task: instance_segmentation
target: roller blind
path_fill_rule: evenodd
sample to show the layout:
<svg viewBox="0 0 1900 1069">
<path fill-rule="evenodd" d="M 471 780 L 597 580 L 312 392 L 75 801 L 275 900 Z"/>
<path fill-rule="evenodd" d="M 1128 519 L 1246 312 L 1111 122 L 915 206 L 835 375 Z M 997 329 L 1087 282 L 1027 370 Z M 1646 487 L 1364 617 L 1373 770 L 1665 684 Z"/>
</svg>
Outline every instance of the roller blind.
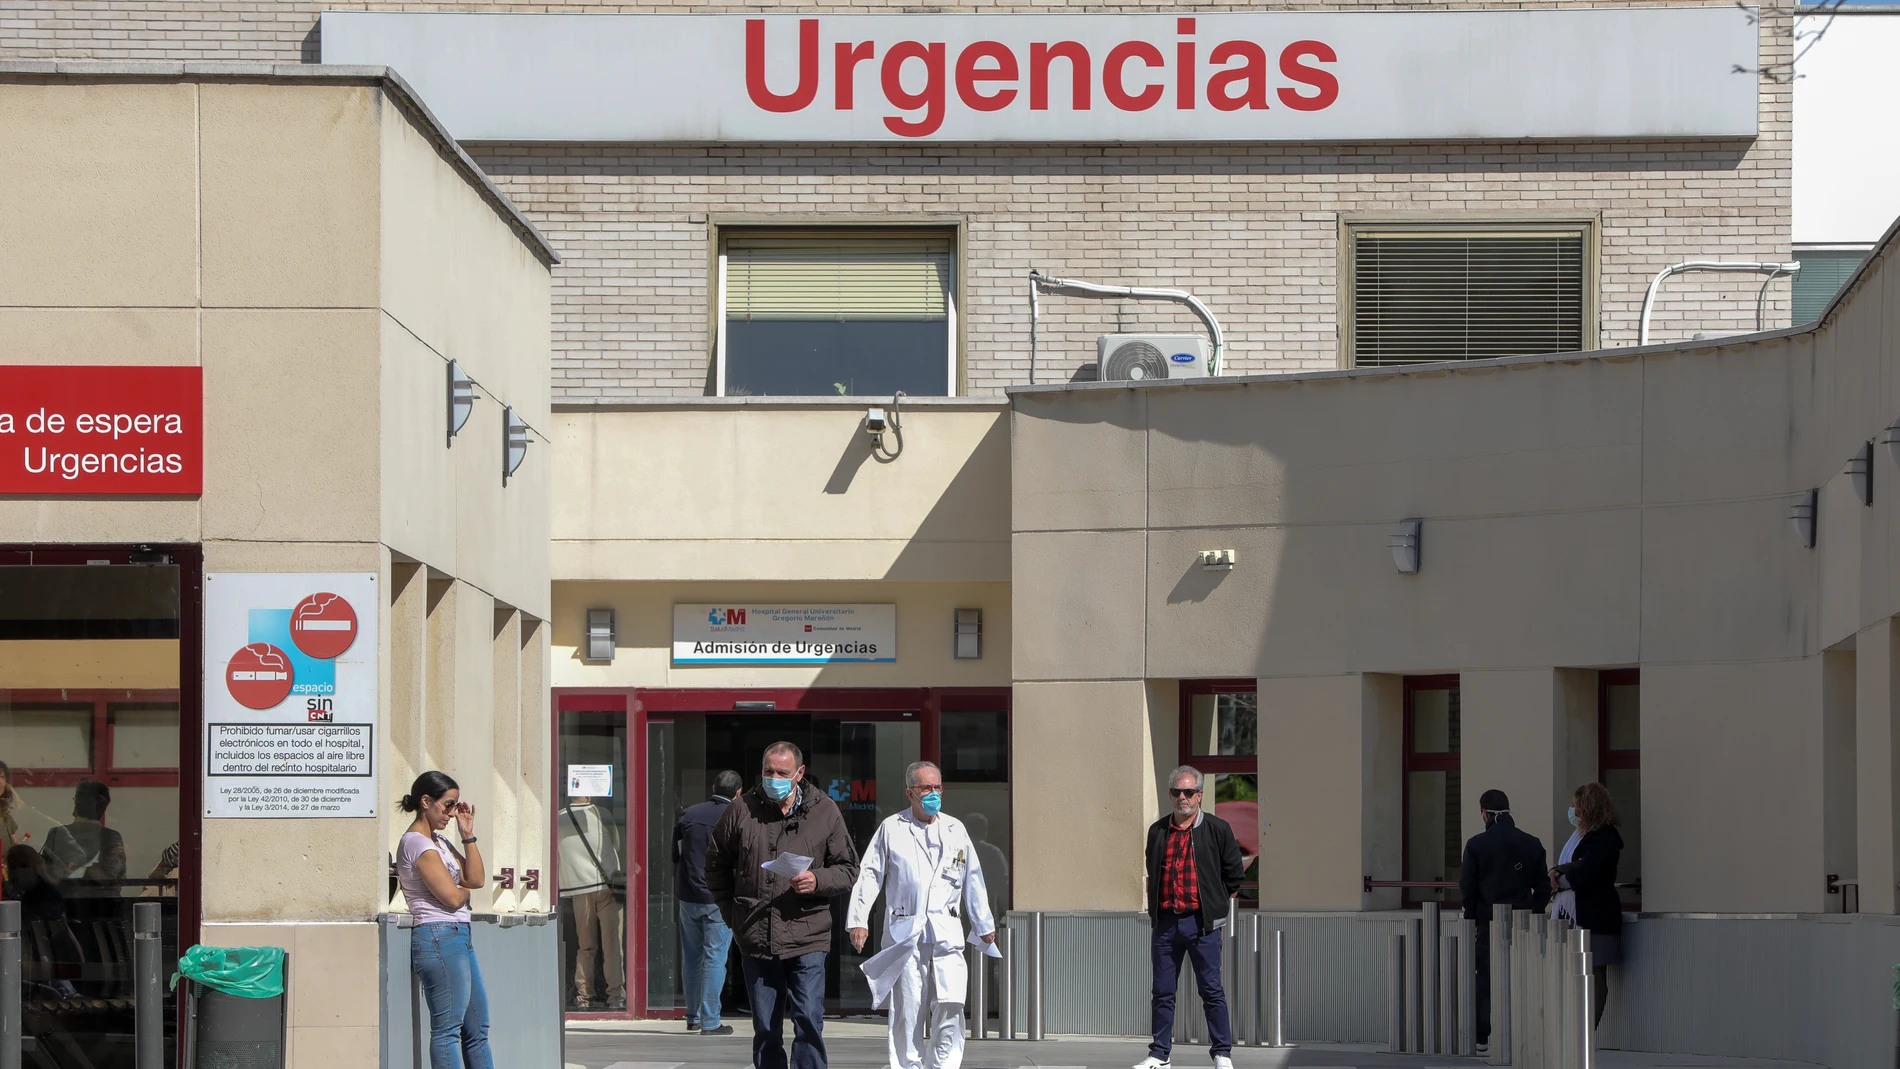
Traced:
<svg viewBox="0 0 1900 1069">
<path fill-rule="evenodd" d="M 918 235 L 741 235 L 726 238 L 726 315 L 728 319 L 771 320 L 945 320 L 949 307 L 953 246 L 948 236 Z"/>
<path fill-rule="evenodd" d="M 1867 250 L 1834 250 L 1796 249 L 1794 258 L 1803 265 L 1793 278 L 1792 301 L 1792 324 L 1799 325 L 1809 323 L 1819 318 L 1834 297 L 1853 275 L 1868 254 Z"/>
<path fill-rule="evenodd" d="M 1579 228 L 1543 230 L 1364 230 L 1353 232 L 1351 321 L 1353 362 L 1360 367 L 1575 351 L 1583 348 L 1587 310 L 1584 231 Z"/>
</svg>

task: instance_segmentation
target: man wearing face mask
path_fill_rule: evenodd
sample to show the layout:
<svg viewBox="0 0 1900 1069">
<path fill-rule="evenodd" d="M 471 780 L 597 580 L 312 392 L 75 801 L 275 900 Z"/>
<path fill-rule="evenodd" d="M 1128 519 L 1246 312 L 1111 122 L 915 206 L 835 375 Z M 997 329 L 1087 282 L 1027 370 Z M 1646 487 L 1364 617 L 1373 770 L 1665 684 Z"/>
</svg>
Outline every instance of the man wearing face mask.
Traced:
<svg viewBox="0 0 1900 1069">
<path fill-rule="evenodd" d="M 766 1069 L 825 1069 L 827 1062 L 822 1027 L 827 952 L 833 935 L 830 899 L 849 893 L 858 875 L 857 857 L 840 810 L 827 794 L 806 784 L 802 752 L 791 742 L 779 742 L 765 748 L 759 785 L 740 794 L 714 825 L 705 853 L 705 884 L 739 947 L 753 1015 L 753 1067 Z M 811 859 L 808 867 L 791 874 L 762 867 L 788 854 Z M 789 1063 L 783 1041 L 783 1022 L 788 1013 L 794 1021 L 794 1038 Z"/>
<path fill-rule="evenodd" d="M 1485 830 L 1467 841 L 1461 864 L 1460 891 L 1464 916 L 1476 922 L 1475 947 L 1475 1037 L 1479 1054 L 1487 1053 L 1491 1024 L 1491 986 L 1489 925 L 1495 904 L 1517 909 L 1540 910 L 1548 897 L 1545 867 L 1546 850 L 1540 840 L 1515 826 L 1506 793 L 1492 788 L 1480 796 L 1480 807 Z"/>
<path fill-rule="evenodd" d="M 877 1007 L 889 1006 L 888 1065 L 894 1069 L 959 1069 L 964 1046 L 963 1007 L 968 986 L 963 918 L 969 918 L 971 938 L 987 946 L 995 942 L 995 925 L 975 844 L 961 822 L 941 812 L 943 784 L 941 771 L 932 761 L 910 763 L 905 773 L 908 808 L 884 820 L 868 846 L 848 910 L 848 931 L 854 950 L 864 950 L 872 906 L 882 893 L 885 903 L 885 926 L 881 950 L 862 965 Z"/>
</svg>

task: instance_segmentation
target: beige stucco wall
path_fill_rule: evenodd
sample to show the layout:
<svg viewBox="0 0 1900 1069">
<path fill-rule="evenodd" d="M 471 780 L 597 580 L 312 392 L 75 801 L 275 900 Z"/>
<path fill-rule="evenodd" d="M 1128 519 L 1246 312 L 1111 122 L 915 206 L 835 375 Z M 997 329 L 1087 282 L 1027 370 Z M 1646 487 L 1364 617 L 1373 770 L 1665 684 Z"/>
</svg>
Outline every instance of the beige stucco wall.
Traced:
<svg viewBox="0 0 1900 1069">
<path fill-rule="evenodd" d="M 1265 899 L 1270 906 L 1359 908 L 1359 878 L 1374 874 L 1376 829 L 1353 818 L 1397 780 L 1396 751 L 1384 772 L 1352 680 L 1462 672 L 1464 701 L 1463 832 L 1477 831 L 1476 793 L 1493 785 L 1510 791 L 1520 822 L 1558 848 L 1570 789 L 1596 771 L 1596 669 L 1641 666 L 1644 909 L 1741 912 L 1838 910 L 1823 888 L 1847 849 L 1823 832 L 1828 807 L 1856 796 L 1858 863 L 1891 871 L 1894 692 L 1890 657 L 1861 660 L 1852 715 L 1826 714 L 1845 669 L 1824 670 L 1823 648 L 1888 638 L 1900 600 L 1889 531 L 1896 520 L 1895 457 L 1876 447 L 1874 506 L 1862 507 L 1842 473 L 1852 453 L 1900 414 L 1899 340 L 1881 314 L 1899 296 L 1900 273 L 1883 254 L 1819 331 L 1720 344 L 1371 373 L 1018 392 L 1014 396 L 1014 602 L 1019 619 L 1015 653 L 1020 691 L 1028 684 L 1235 676 L 1260 678 Z M 1398 575 L 1386 545 L 1399 519 L 1424 518 L 1421 574 Z M 1820 548 L 1804 549 L 1786 518 L 1796 493 L 1821 486 Z M 1197 550 L 1234 548 L 1232 572 L 1202 572 Z M 1053 871 L 1080 861 L 1054 836 L 1046 860 Z M 1845 761 L 1847 720 L 1860 737 L 1850 785 Z"/>
<path fill-rule="evenodd" d="M 549 869 L 545 830 L 548 600 L 548 266 L 470 170 L 442 153 L 424 120 L 377 77 L 129 78 L 106 71 L 0 79 L 0 186 L 11 209 L 0 214 L 0 326 L 8 330 L 10 362 L 201 364 L 205 383 L 205 491 L 199 499 L 10 499 L 0 503 L 0 542 L 201 542 L 205 571 L 375 572 L 393 604 L 383 609 L 382 723 L 428 726 L 385 734 L 378 818 L 205 821 L 202 834 L 205 941 L 278 944 L 293 951 L 292 1065 L 370 1064 L 377 1054 L 375 914 L 386 908 L 386 851 L 400 830 L 392 804 L 418 768 L 441 766 L 460 776 L 481 810 L 492 866 Z M 445 363 L 460 358 L 484 387 L 473 420 L 452 444 L 445 439 Z M 514 403 L 538 435 L 520 472 L 503 487 L 500 403 Z M 390 583 L 403 570 L 422 570 L 455 593 L 453 615 L 434 618 Z M 479 893 L 477 909 L 547 909 L 545 896 Z M 433 643 L 446 670 L 417 681 L 415 650 Z M 426 737 L 452 743 L 425 751 Z"/>
</svg>

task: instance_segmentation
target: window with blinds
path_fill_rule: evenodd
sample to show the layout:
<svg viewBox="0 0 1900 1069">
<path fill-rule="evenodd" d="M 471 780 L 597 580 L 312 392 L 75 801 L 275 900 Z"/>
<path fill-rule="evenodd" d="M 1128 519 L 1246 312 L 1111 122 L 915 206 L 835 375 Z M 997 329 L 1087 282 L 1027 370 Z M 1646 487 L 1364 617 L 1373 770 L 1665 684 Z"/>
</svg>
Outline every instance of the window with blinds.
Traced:
<svg viewBox="0 0 1900 1069">
<path fill-rule="evenodd" d="M 812 231 L 728 232 L 722 243 L 724 334 L 722 381 L 726 395 L 889 395 L 901 389 L 912 396 L 945 395 L 951 392 L 955 305 L 953 233 L 907 230 Z"/>
<path fill-rule="evenodd" d="M 1802 325 L 1818 319 L 1838 292 L 1852 278 L 1872 247 L 1796 248 L 1792 257 L 1802 265 L 1792 281 L 1792 325 Z"/>
<path fill-rule="evenodd" d="M 1355 227 L 1350 234 L 1349 350 L 1354 366 L 1387 366 L 1573 351 L 1586 348 L 1592 303 L 1588 229 L 1582 224 L 1573 227 L 1505 228 L 1494 227 Z"/>
</svg>

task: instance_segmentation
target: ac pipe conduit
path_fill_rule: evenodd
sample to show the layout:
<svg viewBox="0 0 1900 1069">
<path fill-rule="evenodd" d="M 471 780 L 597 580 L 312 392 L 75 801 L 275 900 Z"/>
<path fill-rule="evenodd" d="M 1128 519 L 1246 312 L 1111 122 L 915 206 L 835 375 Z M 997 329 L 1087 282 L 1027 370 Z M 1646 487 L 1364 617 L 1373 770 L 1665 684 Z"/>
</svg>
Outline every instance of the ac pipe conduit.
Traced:
<svg viewBox="0 0 1900 1069">
<path fill-rule="evenodd" d="M 1687 261 L 1666 268 L 1655 275 L 1649 285 L 1642 305 L 1639 329 L 1639 345 L 1649 345 L 1651 313 L 1662 283 L 1672 275 L 1691 271 L 1765 273 L 1770 276 L 1764 283 L 1764 294 L 1767 284 L 1780 275 L 1794 273 L 1803 266 L 1797 261 L 1781 262 L 1743 262 Z M 1758 298 L 1757 313 L 1757 330 L 1763 330 L 1761 302 Z"/>
<path fill-rule="evenodd" d="M 1168 302 L 1184 305 L 1197 316 L 1209 332 L 1211 345 L 1208 375 L 1213 376 L 1219 373 L 1224 344 L 1224 336 L 1218 321 L 1205 304 L 1191 294 L 1180 290 L 1102 285 L 1074 280 L 1049 277 L 1034 269 L 1029 272 L 1031 321 L 1030 326 L 1030 382 L 1035 383 L 1036 331 L 1039 310 L 1037 293 L 1093 299 L 1119 299 Z"/>
</svg>

